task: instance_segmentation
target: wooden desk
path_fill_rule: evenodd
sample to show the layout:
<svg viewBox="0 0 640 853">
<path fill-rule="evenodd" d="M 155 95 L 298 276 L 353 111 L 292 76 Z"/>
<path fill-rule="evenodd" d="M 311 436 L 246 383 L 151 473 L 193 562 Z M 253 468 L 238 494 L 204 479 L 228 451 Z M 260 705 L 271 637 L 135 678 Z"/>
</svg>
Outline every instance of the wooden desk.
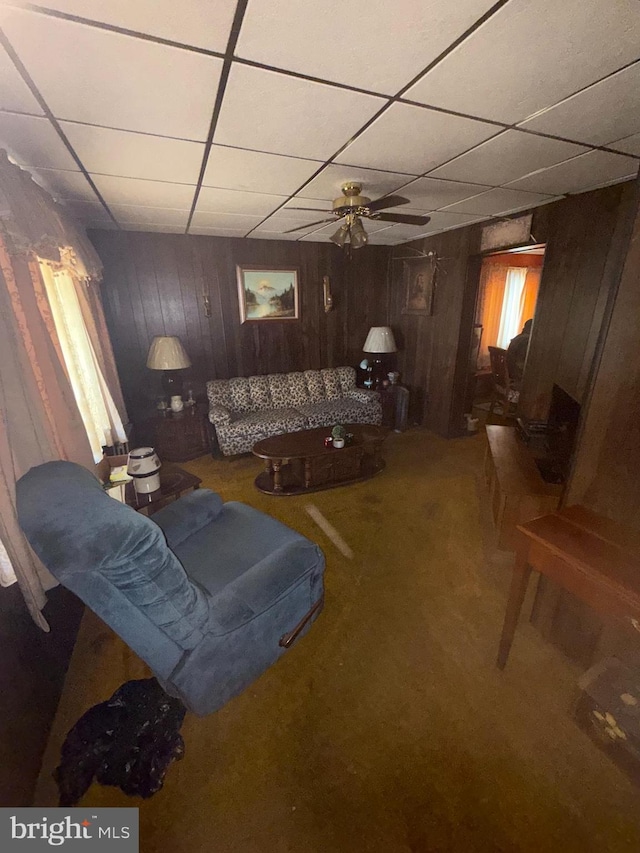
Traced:
<svg viewBox="0 0 640 853">
<path fill-rule="evenodd" d="M 530 449 L 517 437 L 515 427 L 488 425 L 486 429 L 487 445 L 485 460 L 485 474 L 490 493 L 492 511 L 498 537 L 498 548 L 505 550 L 516 550 L 517 539 L 516 532 L 517 525 L 557 508 L 562 492 L 562 486 L 546 483 L 536 465 Z"/>
<path fill-rule="evenodd" d="M 496 666 L 503 669 L 507 662 L 530 575 L 532 570 L 540 571 L 584 602 L 605 619 L 636 632 L 640 632 L 640 535 L 596 514 L 581 506 L 572 506 L 518 526 L 519 540 Z"/>
</svg>

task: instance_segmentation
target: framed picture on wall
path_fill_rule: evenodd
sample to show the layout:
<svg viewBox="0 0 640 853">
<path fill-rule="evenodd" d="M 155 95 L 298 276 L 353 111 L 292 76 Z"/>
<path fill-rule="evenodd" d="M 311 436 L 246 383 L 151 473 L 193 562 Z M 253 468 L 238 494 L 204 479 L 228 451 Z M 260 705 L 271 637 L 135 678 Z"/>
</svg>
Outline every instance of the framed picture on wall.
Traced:
<svg viewBox="0 0 640 853">
<path fill-rule="evenodd" d="M 433 314 L 435 290 L 436 258 L 430 257 L 405 259 L 403 269 L 403 314 L 429 316 Z"/>
<path fill-rule="evenodd" d="M 262 267 L 250 265 L 237 265 L 237 277 L 241 323 L 250 322 L 265 322 L 299 320 L 299 295 L 298 270 L 294 268 L 284 268 Z"/>
</svg>

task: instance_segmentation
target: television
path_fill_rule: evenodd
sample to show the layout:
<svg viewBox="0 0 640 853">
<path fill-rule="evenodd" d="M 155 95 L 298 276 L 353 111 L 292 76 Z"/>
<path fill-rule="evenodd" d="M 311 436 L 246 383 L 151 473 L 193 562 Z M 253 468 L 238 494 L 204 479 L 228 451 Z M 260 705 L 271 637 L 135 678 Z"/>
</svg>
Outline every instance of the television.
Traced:
<svg viewBox="0 0 640 853">
<path fill-rule="evenodd" d="M 569 475 L 579 425 L 581 408 L 580 404 L 557 384 L 553 385 L 547 428 L 547 440 L 549 453 L 553 462 L 553 466 L 562 478 L 562 482 L 566 482 Z"/>
</svg>

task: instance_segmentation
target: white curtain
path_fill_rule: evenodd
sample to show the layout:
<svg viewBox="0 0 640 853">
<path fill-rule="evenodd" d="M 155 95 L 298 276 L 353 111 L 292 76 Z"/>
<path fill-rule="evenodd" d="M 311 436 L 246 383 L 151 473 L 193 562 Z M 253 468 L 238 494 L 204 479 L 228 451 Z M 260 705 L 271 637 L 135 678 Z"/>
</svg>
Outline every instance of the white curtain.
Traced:
<svg viewBox="0 0 640 853">
<path fill-rule="evenodd" d="M 127 440 L 121 419 L 103 375 L 85 323 L 73 278 L 66 269 L 54 270 L 48 262 L 39 261 L 64 361 L 72 388 L 89 440 L 96 463 L 103 457 L 103 445 Z"/>
<path fill-rule="evenodd" d="M 0 541 L 0 586 L 4 587 L 9 586 L 16 582 L 17 579 L 7 551 L 1 539 Z"/>
<path fill-rule="evenodd" d="M 527 267 L 510 267 L 507 272 L 505 290 L 497 341 L 497 346 L 506 349 L 511 339 L 520 332 L 520 323 L 522 308 L 522 299 L 527 271 Z"/>
</svg>

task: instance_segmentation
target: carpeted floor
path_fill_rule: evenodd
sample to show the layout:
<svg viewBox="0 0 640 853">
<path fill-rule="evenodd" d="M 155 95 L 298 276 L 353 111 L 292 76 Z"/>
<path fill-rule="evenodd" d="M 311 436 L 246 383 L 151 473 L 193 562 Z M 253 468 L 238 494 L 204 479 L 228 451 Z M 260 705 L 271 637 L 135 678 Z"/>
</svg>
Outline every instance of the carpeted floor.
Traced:
<svg viewBox="0 0 640 853">
<path fill-rule="evenodd" d="M 272 498 L 252 488 L 261 463 L 251 458 L 230 462 L 205 458 L 186 465 L 226 499 L 240 499 L 270 513 L 319 543 L 327 556 L 326 609 L 308 635 L 250 689 L 206 720 L 188 715 L 182 730 L 186 744 L 186 758 L 170 768 L 164 789 L 149 801 L 131 800 L 117 790 L 92 786 L 82 803 L 97 806 L 139 805 L 143 853 L 425 853 L 429 851 L 599 851 L 637 851 L 640 847 L 639 792 L 575 725 L 570 715 L 578 672 L 525 621 L 519 629 L 507 669 L 501 674 L 494 665 L 509 575 L 509 555 L 493 550 L 482 472 L 483 436 L 446 441 L 416 429 L 387 439 L 387 470 L 369 482 L 297 498 Z M 57 791 L 51 778 L 65 733 L 89 706 L 109 696 L 124 681 L 147 674 L 135 656 L 90 613 L 84 619 L 41 775 L 36 805 L 55 805 Z M 345 559 L 303 510 L 309 502 L 315 504 L 354 550 L 354 560 Z"/>
</svg>

